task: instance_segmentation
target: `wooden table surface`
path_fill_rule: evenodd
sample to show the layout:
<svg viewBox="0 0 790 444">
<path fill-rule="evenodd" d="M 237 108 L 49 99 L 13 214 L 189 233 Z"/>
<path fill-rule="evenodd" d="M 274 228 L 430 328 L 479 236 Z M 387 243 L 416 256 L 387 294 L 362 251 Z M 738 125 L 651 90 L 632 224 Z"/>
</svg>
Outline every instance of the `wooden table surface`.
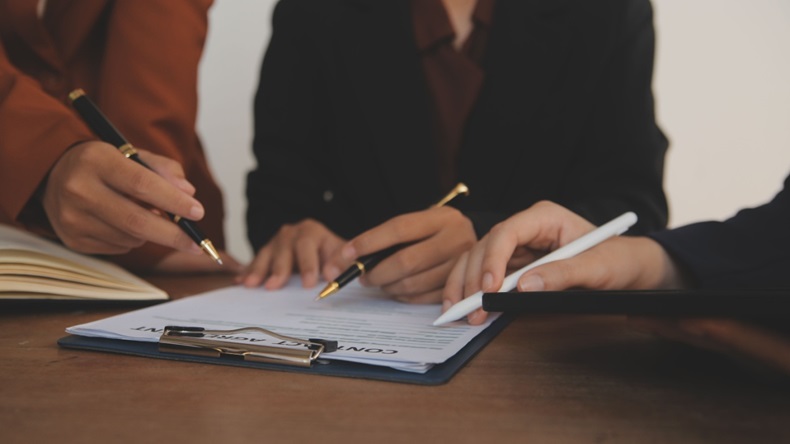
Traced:
<svg viewBox="0 0 790 444">
<path fill-rule="evenodd" d="M 161 360 L 58 348 L 56 342 L 66 327 L 121 313 L 121 309 L 0 309 L 0 443 L 85 442 L 235 443 L 252 442 L 434 442 L 475 443 L 498 442 L 693 443 L 790 442 L 790 386 L 781 379 L 767 377 L 724 357 L 631 331 L 620 317 L 522 317 L 513 322 L 446 385 L 432 387 Z M 229 285 L 229 277 L 205 276 L 149 278 L 176 298 Z"/>
</svg>

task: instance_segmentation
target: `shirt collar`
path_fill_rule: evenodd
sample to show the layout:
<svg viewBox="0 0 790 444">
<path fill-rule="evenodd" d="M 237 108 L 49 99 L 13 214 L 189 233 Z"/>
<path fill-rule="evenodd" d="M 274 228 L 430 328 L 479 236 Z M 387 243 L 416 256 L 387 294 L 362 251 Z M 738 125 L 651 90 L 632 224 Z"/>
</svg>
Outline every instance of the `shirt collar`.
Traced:
<svg viewBox="0 0 790 444">
<path fill-rule="evenodd" d="M 421 52 L 441 43 L 452 40 L 456 36 L 441 0 L 411 0 L 411 13 L 417 47 Z M 478 0 L 472 15 L 475 27 L 490 28 L 493 18 L 493 13 L 495 0 Z"/>
</svg>

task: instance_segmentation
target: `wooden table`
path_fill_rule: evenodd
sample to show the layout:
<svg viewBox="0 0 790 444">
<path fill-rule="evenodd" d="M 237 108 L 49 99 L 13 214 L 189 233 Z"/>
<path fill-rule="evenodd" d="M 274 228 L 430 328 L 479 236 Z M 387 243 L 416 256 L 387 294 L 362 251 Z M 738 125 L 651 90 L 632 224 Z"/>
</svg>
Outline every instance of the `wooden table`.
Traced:
<svg viewBox="0 0 790 444">
<path fill-rule="evenodd" d="M 56 341 L 68 326 L 103 318 L 123 311 L 117 309 L 63 310 L 0 309 L 0 443 L 85 442 L 233 443 L 244 442 L 441 442 L 464 443 L 511 442 L 626 442 L 713 442 L 717 443 L 790 442 L 790 387 L 780 379 L 766 379 L 726 358 L 631 331 L 620 317 L 522 317 L 511 324 L 446 385 L 431 387 L 160 360 L 57 348 Z M 230 278 L 207 276 L 155 278 L 149 280 L 177 297 L 230 285 Z"/>
</svg>

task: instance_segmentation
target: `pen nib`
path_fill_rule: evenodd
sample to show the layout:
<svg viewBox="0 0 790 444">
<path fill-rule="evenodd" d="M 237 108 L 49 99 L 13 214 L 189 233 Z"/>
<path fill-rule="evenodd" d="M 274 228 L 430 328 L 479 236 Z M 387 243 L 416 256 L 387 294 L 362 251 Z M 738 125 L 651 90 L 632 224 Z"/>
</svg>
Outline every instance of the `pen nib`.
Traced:
<svg viewBox="0 0 790 444">
<path fill-rule="evenodd" d="M 211 241 L 205 238 L 200 244 L 201 249 L 213 259 L 218 265 L 223 265 L 223 262 L 218 252 Z"/>
<path fill-rule="evenodd" d="M 338 291 L 340 285 L 336 282 L 331 282 L 322 290 L 318 296 L 316 296 L 315 301 L 321 300 L 322 299 Z"/>
</svg>

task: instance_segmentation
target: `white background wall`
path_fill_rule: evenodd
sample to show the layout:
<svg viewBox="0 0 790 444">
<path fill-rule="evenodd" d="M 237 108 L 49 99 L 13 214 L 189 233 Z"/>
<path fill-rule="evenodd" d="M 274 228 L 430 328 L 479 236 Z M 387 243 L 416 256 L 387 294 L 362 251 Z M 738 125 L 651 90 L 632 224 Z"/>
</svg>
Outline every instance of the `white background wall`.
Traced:
<svg viewBox="0 0 790 444">
<path fill-rule="evenodd" d="M 677 226 L 692 221 L 730 216 L 737 208 L 762 203 L 779 190 L 783 179 L 790 170 L 790 0 L 653 0 L 657 35 L 657 54 L 654 86 L 659 122 L 670 139 L 666 183 L 671 209 L 671 226 Z M 209 36 L 200 74 L 200 108 L 198 125 L 212 166 L 226 197 L 226 228 L 230 251 L 243 261 L 253 256 L 246 240 L 244 185 L 246 173 L 252 168 L 252 102 L 262 55 L 269 38 L 271 14 L 275 0 L 217 0 L 211 12 Z"/>
</svg>

